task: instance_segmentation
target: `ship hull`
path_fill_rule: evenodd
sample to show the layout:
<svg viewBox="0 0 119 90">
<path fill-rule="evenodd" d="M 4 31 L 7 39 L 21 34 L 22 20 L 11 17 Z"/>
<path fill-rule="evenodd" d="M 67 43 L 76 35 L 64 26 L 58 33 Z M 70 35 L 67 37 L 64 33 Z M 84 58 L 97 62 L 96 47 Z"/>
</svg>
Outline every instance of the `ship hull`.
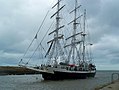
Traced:
<svg viewBox="0 0 119 90">
<path fill-rule="evenodd" d="M 27 67 L 29 69 L 34 70 L 40 73 L 41 74 L 42 74 L 43 79 L 46 80 L 56 80 L 71 79 L 84 79 L 92 77 L 95 77 L 96 71 L 97 70 L 85 71 L 79 71 L 69 70 L 63 69 L 51 68 L 51 67 L 46 70 L 44 69 L 38 69 Z"/>
<path fill-rule="evenodd" d="M 85 79 L 90 77 L 94 77 L 96 73 L 97 72 L 84 72 L 86 73 L 82 72 L 77 72 L 79 73 L 73 72 L 75 73 L 67 72 L 62 72 L 56 71 L 53 73 L 48 73 L 44 72 L 46 73 L 41 73 L 43 78 L 45 79 L 43 80 L 57 80 L 70 79 Z"/>
</svg>

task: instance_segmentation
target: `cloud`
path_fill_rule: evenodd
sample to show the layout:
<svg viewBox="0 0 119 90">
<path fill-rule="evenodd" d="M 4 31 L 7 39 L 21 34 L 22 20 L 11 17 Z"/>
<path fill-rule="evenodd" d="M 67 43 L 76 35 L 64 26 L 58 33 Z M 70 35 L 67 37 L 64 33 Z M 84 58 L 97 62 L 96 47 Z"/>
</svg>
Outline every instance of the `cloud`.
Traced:
<svg viewBox="0 0 119 90">
<path fill-rule="evenodd" d="M 114 69 L 118 68 L 119 62 L 119 56 L 118 58 L 119 52 L 119 35 L 118 37 L 119 31 L 119 21 L 117 20 L 119 17 L 119 13 L 118 9 L 119 7 L 118 5 L 119 1 L 117 0 L 92 0 L 90 1 L 86 0 L 82 0 L 82 4 L 83 2 L 87 10 L 87 14 L 88 30 L 89 30 L 91 35 L 92 35 L 92 38 L 91 38 L 94 43 L 93 49 L 94 55 L 94 59 L 96 63 L 98 69 L 101 69 L 101 67 L 106 67 L 102 69 Z"/>
<path fill-rule="evenodd" d="M 5 0 L 0 0 L 0 65 L 16 65 L 21 57 L 23 56 L 23 54 L 33 38 L 39 27 L 48 10 L 50 10 L 49 14 L 49 16 L 53 13 L 56 8 L 50 11 L 51 7 L 51 6 L 56 3 L 56 0 L 26 0 L 28 1 L 22 0 L 11 0 L 6 2 Z M 87 28 L 90 32 L 91 37 L 92 41 L 94 44 L 92 48 L 94 53 L 93 52 L 94 60 L 96 63 L 98 69 L 109 69 L 114 69 L 118 68 L 119 60 L 119 35 L 118 37 L 119 31 L 119 19 L 118 21 L 119 15 L 119 10 L 118 12 L 119 4 L 118 6 L 119 1 L 117 0 L 80 0 L 79 4 L 83 5 L 82 6 L 79 10 L 87 9 L 87 24 L 88 22 Z M 44 36 L 46 31 L 49 27 L 52 20 L 48 21 L 49 19 L 48 17 L 46 21 L 45 20 L 45 24 L 42 28 L 38 36 L 39 37 L 39 41 L 36 41 L 33 46 L 32 48 L 38 44 L 38 42 L 41 41 L 42 37 Z M 61 2 L 63 6 L 66 2 L 66 9 L 63 9 L 63 12 L 68 12 L 71 11 L 74 7 L 73 2 L 74 4 L 74 0 L 66 0 Z M 63 15 L 64 14 L 66 18 L 66 22 L 64 23 L 68 23 L 71 19 L 72 17 L 70 18 L 71 15 L 67 15 L 64 13 L 61 14 Z M 30 53 L 28 53 L 27 57 L 30 56 L 34 49 L 30 49 Z M 45 43 L 42 44 L 46 47 L 48 47 L 49 46 Z M 51 27 L 54 31 L 53 27 L 55 27 L 55 25 Z M 68 33 L 66 34 L 69 34 L 69 30 Z M 38 59 L 37 56 L 36 59 Z"/>
<path fill-rule="evenodd" d="M 99 42 L 98 40 L 98 42 L 94 44 L 93 49 L 93 50 L 95 53 L 94 54 L 94 58 L 97 63 L 97 65 L 108 65 L 108 68 L 110 65 L 110 68 L 113 64 L 113 66 L 116 65 L 116 67 L 119 63 L 119 38 L 118 40 L 119 37 L 118 36 L 104 35 L 100 40 Z"/>
<path fill-rule="evenodd" d="M 0 53 L 1 51 L 0 59 L 1 65 L 15 64 L 16 65 L 18 61 L 18 60 L 23 54 L 30 43 L 39 27 L 39 26 L 45 15 L 49 9 L 49 8 L 53 2 L 53 0 L 45 0 L 41 1 L 37 0 L 26 0 L 28 1 L 20 0 L 15 0 L 8 1 L 0 0 L 0 5 L 1 11 L 0 9 L 1 14 L 0 15 Z"/>
</svg>

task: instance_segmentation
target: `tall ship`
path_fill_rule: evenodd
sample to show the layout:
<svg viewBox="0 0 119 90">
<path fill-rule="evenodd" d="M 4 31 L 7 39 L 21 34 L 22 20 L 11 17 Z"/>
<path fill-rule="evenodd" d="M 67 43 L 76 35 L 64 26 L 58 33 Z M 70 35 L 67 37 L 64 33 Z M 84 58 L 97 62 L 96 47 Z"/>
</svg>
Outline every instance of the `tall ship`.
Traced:
<svg viewBox="0 0 119 90">
<path fill-rule="evenodd" d="M 62 19 L 60 14 L 63 8 L 65 8 L 65 5 L 61 5 L 62 0 L 58 0 L 57 3 L 51 8 L 57 8 L 57 11 L 50 17 L 51 19 L 55 17 L 55 20 L 56 24 L 55 29 L 48 34 L 49 35 L 53 36 L 53 39 L 52 39 L 47 42 L 49 45 L 49 47 L 45 55 L 44 56 L 47 60 L 46 64 L 42 64 L 36 67 L 30 67 L 26 65 L 29 63 L 22 65 L 23 60 L 22 58 L 19 65 L 35 71 L 41 72 L 39 73 L 42 74 L 43 79 L 46 80 L 54 80 L 71 79 L 85 79 L 90 77 L 94 77 L 96 73 L 96 67 L 92 62 L 91 53 L 90 49 L 86 49 L 90 47 L 91 47 L 92 44 L 89 42 L 87 42 L 87 36 L 88 36 L 86 32 L 86 10 L 83 11 L 85 12 L 81 15 L 78 14 L 79 8 L 80 10 L 81 5 L 78 6 L 78 4 L 77 0 L 75 0 L 75 5 L 74 9 L 69 13 L 75 17 L 67 25 L 71 25 L 72 27 L 70 32 L 72 32 L 72 34 L 65 38 L 65 42 L 67 43 L 63 44 L 61 42 L 63 38 L 64 40 L 64 35 L 60 33 L 61 31 L 65 26 L 65 25 L 62 25 L 61 21 Z M 76 28 L 81 25 L 84 27 L 82 29 Z M 79 22 L 79 19 L 81 19 L 81 17 L 83 22 Z M 37 33 L 35 37 L 36 39 L 37 35 Z"/>
</svg>

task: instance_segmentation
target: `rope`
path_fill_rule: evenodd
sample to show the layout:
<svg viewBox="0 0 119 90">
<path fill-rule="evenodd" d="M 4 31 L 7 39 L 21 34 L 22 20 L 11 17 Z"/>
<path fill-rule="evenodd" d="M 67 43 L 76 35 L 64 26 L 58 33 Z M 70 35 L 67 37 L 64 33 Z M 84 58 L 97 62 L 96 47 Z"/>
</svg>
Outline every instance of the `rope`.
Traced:
<svg viewBox="0 0 119 90">
<path fill-rule="evenodd" d="M 50 10 L 48 10 L 40 26 L 36 34 L 37 35 L 41 29 L 41 27 L 42 27 L 45 20 L 48 15 L 48 14 Z"/>
<path fill-rule="evenodd" d="M 31 46 L 34 40 L 37 39 L 37 35 L 39 32 L 47 16 L 50 10 L 49 9 L 45 16 L 37 32 L 35 36 L 26 50 L 22 58 L 19 63 L 20 66 L 20 64 L 23 60 L 23 59 Z M 42 42 L 44 38 L 40 41 Z M 53 2 L 52 3 L 53 5 Z"/>
<path fill-rule="evenodd" d="M 43 38 L 40 43 L 39 43 L 37 47 L 31 56 L 26 64 L 28 64 L 31 59 L 32 58 L 39 47 L 40 45 L 45 52 L 46 52 L 46 51 L 42 45 L 41 43 L 44 39 L 51 28 L 54 22 L 55 21 L 53 21 L 50 26 L 46 33 L 45 34 Z"/>
<path fill-rule="evenodd" d="M 53 21 L 45 34 L 40 43 L 42 43 L 42 42 L 47 34 L 48 34 L 49 30 L 50 30 L 54 23 L 54 21 Z"/>
<path fill-rule="evenodd" d="M 48 10 L 40 26 L 35 36 L 26 50 L 22 58 L 24 58 L 26 54 L 31 46 L 35 39 L 37 39 L 37 35 L 39 32 L 41 28 L 42 27 L 45 20 L 49 12 L 49 10 Z M 21 59 L 19 63 L 22 62 L 22 59 Z"/>
</svg>

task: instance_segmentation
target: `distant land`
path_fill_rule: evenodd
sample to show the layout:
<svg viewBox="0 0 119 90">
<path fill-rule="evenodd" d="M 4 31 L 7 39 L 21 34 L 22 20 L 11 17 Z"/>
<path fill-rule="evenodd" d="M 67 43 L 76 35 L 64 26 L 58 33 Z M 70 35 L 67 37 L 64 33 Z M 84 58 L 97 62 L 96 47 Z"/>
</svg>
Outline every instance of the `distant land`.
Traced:
<svg viewBox="0 0 119 90">
<path fill-rule="evenodd" d="M 18 75 L 31 74 L 39 74 L 39 72 L 28 69 L 24 67 L 14 66 L 0 66 L 0 75 Z"/>
</svg>

